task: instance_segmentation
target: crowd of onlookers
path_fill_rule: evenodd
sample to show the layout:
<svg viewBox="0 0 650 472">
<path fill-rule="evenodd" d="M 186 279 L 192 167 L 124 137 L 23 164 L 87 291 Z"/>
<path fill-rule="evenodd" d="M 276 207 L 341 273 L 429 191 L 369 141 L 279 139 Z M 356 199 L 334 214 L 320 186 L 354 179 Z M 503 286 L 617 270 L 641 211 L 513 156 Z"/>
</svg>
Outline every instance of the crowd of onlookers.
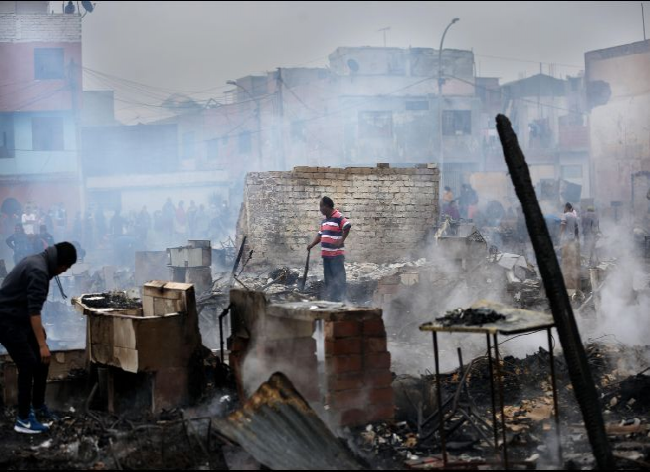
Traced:
<svg viewBox="0 0 650 472">
<path fill-rule="evenodd" d="M 24 257 L 39 252 L 59 241 L 68 240 L 74 243 L 82 257 L 88 251 L 112 249 L 117 263 L 128 264 L 135 251 L 151 249 L 161 250 L 167 247 L 184 244 L 189 239 L 222 239 L 229 235 L 237 222 L 235 212 L 226 204 L 197 205 L 192 199 L 187 206 L 183 199 L 175 203 L 168 197 L 164 204 L 151 214 L 145 204 L 139 211 L 106 210 L 103 205 L 95 204 L 83 213 L 78 212 L 70 222 L 65 207 L 62 203 L 46 210 L 31 202 L 21 205 L 17 204 L 0 212 L 0 231 L 4 240 L 0 257 L 16 263 Z"/>
</svg>

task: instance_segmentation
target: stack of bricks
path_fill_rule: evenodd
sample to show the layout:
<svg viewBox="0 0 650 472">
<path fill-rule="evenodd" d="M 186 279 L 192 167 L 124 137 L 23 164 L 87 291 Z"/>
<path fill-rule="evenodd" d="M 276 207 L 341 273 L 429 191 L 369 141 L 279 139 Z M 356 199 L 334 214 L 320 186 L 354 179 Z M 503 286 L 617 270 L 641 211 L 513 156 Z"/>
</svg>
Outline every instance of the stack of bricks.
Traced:
<svg viewBox="0 0 650 472">
<path fill-rule="evenodd" d="M 325 346 L 327 385 L 326 403 L 330 406 L 331 422 L 338 426 L 355 426 L 382 420 L 392 420 L 394 416 L 394 395 L 392 387 L 392 375 L 390 370 L 391 356 L 387 349 L 387 339 L 380 310 L 379 317 L 356 321 L 325 321 Z"/>
<path fill-rule="evenodd" d="M 237 230 L 238 245 L 245 234 L 249 246 L 255 250 L 256 258 L 272 265 L 303 264 L 306 245 L 313 239 L 323 218 L 319 211 L 319 199 L 326 195 L 333 199 L 336 207 L 352 222 L 352 233 L 346 241 L 347 260 L 380 263 L 394 261 L 401 257 L 407 257 L 434 224 L 438 214 L 439 172 L 435 166 L 425 164 L 415 168 L 365 167 L 336 168 L 322 167 L 296 167 L 290 172 L 248 173 L 246 180 L 243 203 Z"/>
<path fill-rule="evenodd" d="M 380 309 L 339 305 L 320 302 L 269 303 L 261 292 L 233 289 L 230 293 L 233 332 L 229 342 L 229 361 L 236 377 L 241 398 L 245 398 L 275 371 L 283 372 L 310 403 L 327 405 L 327 420 L 331 426 L 360 426 L 372 421 L 390 421 L 394 419 L 394 400 L 390 367 L 391 358 L 387 348 L 387 339 Z M 325 335 L 325 361 L 323 378 L 319 376 L 315 341 L 313 337 L 314 320 L 323 320 Z M 244 385 L 247 378 L 254 378 L 256 383 Z"/>
</svg>

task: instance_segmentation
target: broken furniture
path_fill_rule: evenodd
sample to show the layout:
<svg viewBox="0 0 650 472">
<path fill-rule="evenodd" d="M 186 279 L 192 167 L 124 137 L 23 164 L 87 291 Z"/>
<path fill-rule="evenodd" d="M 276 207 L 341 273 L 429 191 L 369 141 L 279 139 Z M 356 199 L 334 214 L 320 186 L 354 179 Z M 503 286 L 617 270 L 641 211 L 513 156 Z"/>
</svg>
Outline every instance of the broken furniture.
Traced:
<svg viewBox="0 0 650 472">
<path fill-rule="evenodd" d="M 197 294 L 211 289 L 212 285 L 212 276 L 211 272 L 212 256 L 212 252 L 210 240 L 188 240 L 188 245 L 184 246 L 167 249 L 170 277 L 171 281 L 192 284 L 195 286 Z"/>
<path fill-rule="evenodd" d="M 187 403 L 196 394 L 201 377 L 201 340 L 195 303 L 194 288 L 189 284 L 160 281 L 153 281 L 144 285 L 142 304 L 130 299 L 121 298 L 113 294 L 88 294 L 72 299 L 73 305 L 88 317 L 86 347 L 91 363 L 100 369 L 100 382 L 106 381 L 108 408 L 112 413 L 116 408 L 116 403 L 127 399 L 136 393 L 136 389 L 147 393 L 139 400 L 153 412 L 171 408 Z"/>
<path fill-rule="evenodd" d="M 528 310 L 514 309 L 490 302 L 480 301 L 468 309 L 456 310 L 449 315 L 421 325 L 419 330 L 432 333 L 438 410 L 434 415 L 438 420 L 439 431 L 444 467 L 452 467 L 456 464 L 448 462 L 447 458 L 445 423 L 451 421 L 453 414 L 445 417 L 444 408 L 448 401 L 443 402 L 440 382 L 439 353 L 437 336 L 439 332 L 468 334 L 473 333 L 484 334 L 486 338 L 492 405 L 492 419 L 495 454 L 500 455 L 495 386 L 495 376 L 499 397 L 499 409 L 501 417 L 502 449 L 502 460 L 504 468 L 509 468 L 504 407 L 503 376 L 501 371 L 498 334 L 508 336 L 546 330 L 548 338 L 550 361 L 550 368 L 557 442 L 558 456 L 561 460 L 561 446 L 558 403 L 551 330 L 554 326 L 553 317 L 549 314 Z M 496 377 L 494 370 L 496 364 Z"/>
<path fill-rule="evenodd" d="M 230 293 L 232 335 L 229 339 L 229 362 L 235 373 L 241 398 L 247 398 L 267 377 L 269 372 L 282 372 L 290 376 L 298 391 L 315 407 L 324 406 L 328 423 L 334 426 L 360 426 L 375 421 L 394 419 L 394 399 L 390 366 L 391 357 L 387 349 L 387 340 L 381 310 L 320 301 L 314 302 L 270 303 L 263 293 L 233 289 Z M 320 376 L 316 341 L 313 337 L 316 320 L 322 320 L 324 327 L 324 375 Z"/>
</svg>

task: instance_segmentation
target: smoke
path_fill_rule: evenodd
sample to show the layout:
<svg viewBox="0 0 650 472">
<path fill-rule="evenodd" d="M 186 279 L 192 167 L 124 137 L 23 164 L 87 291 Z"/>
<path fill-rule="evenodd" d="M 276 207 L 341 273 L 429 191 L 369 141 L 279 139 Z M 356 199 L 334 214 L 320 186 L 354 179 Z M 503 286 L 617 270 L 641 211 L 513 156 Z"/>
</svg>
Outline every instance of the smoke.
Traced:
<svg viewBox="0 0 650 472">
<path fill-rule="evenodd" d="M 237 404 L 236 401 L 236 397 L 233 392 L 223 391 L 218 391 L 214 396 L 210 402 L 204 403 L 198 407 L 193 409 L 189 409 L 190 416 L 199 417 L 214 417 L 221 418 L 226 416 L 232 412 Z"/>
<path fill-rule="evenodd" d="M 409 287 L 402 286 L 399 294 L 384 306 L 384 320 L 389 337 L 389 350 L 392 356 L 393 370 L 403 374 L 419 375 L 434 371 L 432 333 L 420 331 L 418 326 L 442 316 L 449 310 L 468 307 L 482 299 L 508 304 L 507 283 L 504 269 L 487 261 L 488 251 L 484 243 L 467 243 L 465 238 L 452 236 L 431 242 L 424 251 L 427 261 L 425 266 L 418 268 L 418 283 Z M 461 348 L 464 364 L 474 358 L 485 354 L 487 350 L 485 336 L 478 334 L 464 334 L 438 333 L 438 340 L 441 371 L 456 369 L 459 365 L 458 348 Z"/>
<path fill-rule="evenodd" d="M 627 227 L 608 220 L 601 226 L 604 236 L 604 244 L 597 245 L 600 259 L 611 258 L 611 264 L 603 276 L 604 280 L 594 299 L 595 312 L 581 312 L 579 318 L 580 329 L 590 338 L 601 338 L 606 337 L 626 346 L 647 345 L 650 334 L 650 325 L 648 321 L 648 307 L 650 303 L 649 277 L 646 262 L 639 252 L 640 245 L 635 236 Z"/>
<path fill-rule="evenodd" d="M 320 391 L 318 366 L 318 358 L 316 353 L 318 342 L 313 329 L 306 338 L 307 331 L 306 323 L 285 318 L 269 321 L 270 316 L 265 316 L 266 320 L 262 322 L 265 328 L 253 328 L 252 337 L 241 365 L 241 378 L 244 391 L 247 396 L 252 395 L 274 372 L 282 372 L 290 379 L 298 391 L 308 400 L 320 398 Z"/>
</svg>

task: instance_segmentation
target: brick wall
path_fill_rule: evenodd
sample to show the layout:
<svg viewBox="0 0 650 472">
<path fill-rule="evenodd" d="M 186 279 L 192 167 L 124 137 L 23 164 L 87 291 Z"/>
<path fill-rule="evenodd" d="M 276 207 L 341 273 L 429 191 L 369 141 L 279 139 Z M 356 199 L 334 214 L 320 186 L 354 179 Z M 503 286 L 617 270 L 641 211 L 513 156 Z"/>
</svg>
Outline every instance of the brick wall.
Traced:
<svg viewBox="0 0 650 472">
<path fill-rule="evenodd" d="M 319 199 L 326 195 L 333 199 L 336 207 L 352 222 L 352 231 L 346 242 L 347 259 L 351 261 L 388 262 L 407 257 L 433 224 L 438 214 L 439 170 L 425 166 L 416 168 L 360 168 L 296 167 L 290 172 L 248 173 L 246 180 L 243 203 L 237 230 L 238 244 L 244 234 L 248 236 L 247 245 L 255 251 L 254 260 L 272 265 L 304 263 L 305 249 L 317 232 L 322 216 L 319 211 Z"/>
<path fill-rule="evenodd" d="M 81 17 L 74 15 L 58 15 L 36 14 L 23 15 L 9 14 L 0 14 L 0 42 L 81 42 Z"/>
<path fill-rule="evenodd" d="M 325 367 L 327 392 L 326 402 L 331 408 L 330 423 L 342 426 L 355 426 L 381 420 L 392 420 L 394 416 L 394 393 L 392 387 L 391 356 L 387 349 L 387 338 L 381 312 L 377 309 L 378 317 L 357 321 L 325 321 Z"/>
</svg>

